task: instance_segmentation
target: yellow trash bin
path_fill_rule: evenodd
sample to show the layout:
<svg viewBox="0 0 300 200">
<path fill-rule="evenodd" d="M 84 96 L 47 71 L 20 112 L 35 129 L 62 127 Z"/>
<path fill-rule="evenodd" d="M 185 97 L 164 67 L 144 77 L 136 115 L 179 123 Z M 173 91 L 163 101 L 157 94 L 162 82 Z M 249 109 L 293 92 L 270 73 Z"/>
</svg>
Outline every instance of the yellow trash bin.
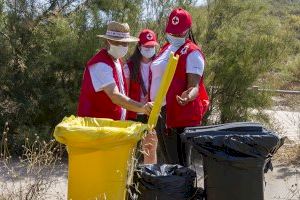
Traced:
<svg viewBox="0 0 300 200">
<path fill-rule="evenodd" d="M 67 145 L 69 157 L 68 193 L 68 199 L 79 200 L 97 199 L 122 200 L 125 198 L 125 193 L 128 165 L 130 161 L 131 154 L 136 145 L 137 141 L 140 140 L 143 134 L 147 130 L 148 125 L 143 124 L 130 121 L 116 121 L 109 119 L 85 118 L 71 116 L 64 119 L 61 123 L 57 125 L 54 134 L 57 141 Z"/>
<path fill-rule="evenodd" d="M 130 158 L 137 143 L 146 131 L 155 127 L 163 100 L 174 75 L 178 60 L 178 55 L 176 58 L 172 52 L 169 61 L 163 77 L 162 82 L 147 124 L 143 124 L 130 121 L 115 121 L 110 119 L 96 118 L 85 118 L 72 116 L 64 118 L 62 122 L 55 127 L 54 136 L 57 141 L 66 145 L 68 150 L 69 158 L 68 191 L 68 199 L 77 200 L 88 200 L 92 199 L 105 200 L 124 200 L 126 187 L 128 166 L 132 160 Z"/>
</svg>

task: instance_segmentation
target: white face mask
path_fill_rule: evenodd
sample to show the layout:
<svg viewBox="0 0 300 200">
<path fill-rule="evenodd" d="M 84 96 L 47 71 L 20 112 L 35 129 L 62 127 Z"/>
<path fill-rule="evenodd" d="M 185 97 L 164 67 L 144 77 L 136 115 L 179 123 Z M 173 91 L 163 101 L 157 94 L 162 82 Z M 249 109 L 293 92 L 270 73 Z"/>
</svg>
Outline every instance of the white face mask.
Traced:
<svg viewBox="0 0 300 200">
<path fill-rule="evenodd" d="M 108 52 L 111 55 L 115 58 L 118 59 L 123 57 L 127 54 L 128 50 L 128 46 L 125 47 L 121 45 L 118 45 L 118 46 L 110 44 L 110 46 Z"/>
<path fill-rule="evenodd" d="M 152 58 L 155 54 L 155 47 L 151 47 L 149 48 L 141 46 L 140 49 L 141 54 L 145 57 L 148 58 Z"/>
<path fill-rule="evenodd" d="M 169 41 L 170 44 L 176 47 L 180 47 L 181 46 L 185 43 L 186 39 L 186 37 L 176 37 L 169 34 L 166 35 L 168 41 Z"/>
</svg>

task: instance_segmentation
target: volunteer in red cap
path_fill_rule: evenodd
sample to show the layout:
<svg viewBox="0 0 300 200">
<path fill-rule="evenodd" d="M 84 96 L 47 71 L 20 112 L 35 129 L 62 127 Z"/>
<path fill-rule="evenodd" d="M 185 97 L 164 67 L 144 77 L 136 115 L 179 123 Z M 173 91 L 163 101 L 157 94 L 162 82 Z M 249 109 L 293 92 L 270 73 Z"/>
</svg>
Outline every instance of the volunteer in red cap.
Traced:
<svg viewBox="0 0 300 200">
<path fill-rule="evenodd" d="M 180 138 L 180 134 L 183 132 L 185 127 L 199 126 L 208 106 L 208 97 L 203 82 L 203 74 L 205 62 L 205 57 L 201 49 L 196 43 L 193 36 L 191 28 L 192 24 L 192 19 L 190 14 L 185 10 L 181 8 L 177 8 L 171 12 L 165 29 L 167 42 L 162 48 L 150 66 L 151 75 L 150 92 L 150 98 L 153 102 L 157 93 L 171 52 L 175 52 L 175 55 L 179 55 L 179 59 L 174 76 L 166 96 L 165 101 L 157 127 L 157 131 L 158 141 L 166 162 L 170 164 L 179 164 L 185 166 L 189 166 L 190 162 L 190 158 L 191 148 L 183 143 Z"/>
<path fill-rule="evenodd" d="M 139 41 L 136 47 L 134 52 L 128 60 L 127 64 L 124 69 L 126 79 L 127 79 L 129 93 L 128 94 L 130 98 L 136 101 L 144 104 L 148 102 L 149 98 L 148 92 L 149 90 L 149 70 L 150 64 L 154 58 L 156 53 L 156 46 L 158 46 L 157 37 L 153 31 L 148 29 L 143 29 L 139 35 Z M 157 161 L 156 155 L 157 141 L 157 137 L 155 132 L 149 132 L 145 137 L 142 142 L 143 150 L 144 164 L 155 164 Z M 138 121 L 143 123 L 147 123 L 149 117 L 143 113 L 128 112 L 128 119 Z"/>
<path fill-rule="evenodd" d="M 123 66 L 121 58 L 125 56 L 128 50 L 128 44 L 132 42 L 138 42 L 140 39 L 130 36 L 130 29 L 127 23 L 120 23 L 113 21 L 108 24 L 106 34 L 97 36 L 105 39 L 106 41 L 107 48 L 103 48 L 89 60 L 84 71 L 80 96 L 77 114 L 78 116 L 83 117 L 110 118 L 116 120 L 125 120 L 127 109 L 133 111 L 148 114 L 151 112 L 152 107 L 152 103 L 141 103 L 133 100 L 126 96 L 127 92 L 127 87 L 124 75 Z"/>
</svg>

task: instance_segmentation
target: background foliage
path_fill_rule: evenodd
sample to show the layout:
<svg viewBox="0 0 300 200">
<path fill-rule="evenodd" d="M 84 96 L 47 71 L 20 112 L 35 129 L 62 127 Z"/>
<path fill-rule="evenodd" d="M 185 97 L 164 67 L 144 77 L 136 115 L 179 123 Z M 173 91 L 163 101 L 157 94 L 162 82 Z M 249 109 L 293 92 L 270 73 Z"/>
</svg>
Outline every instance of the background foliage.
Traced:
<svg viewBox="0 0 300 200">
<path fill-rule="evenodd" d="M 115 20 L 129 23 L 133 35 L 137 35 L 142 28 L 150 28 L 156 31 L 161 45 L 165 40 L 164 30 L 167 16 L 173 8 L 180 6 L 190 11 L 193 17 L 193 31 L 198 42 L 206 55 L 206 67 L 205 71 L 206 83 L 209 88 L 212 103 L 208 118 L 216 112 L 218 117 L 213 123 L 247 120 L 262 118 L 261 111 L 266 108 L 271 106 L 271 97 L 263 93 L 258 93 L 250 88 L 255 85 L 265 88 L 286 89 L 299 89 L 300 71 L 300 0 L 210 0 L 206 1 L 186 0 L 171 1 L 157 0 L 41 0 L 0 0 L 0 127 L 4 127 L 4 123 L 8 122 L 16 142 L 35 133 L 48 139 L 52 129 L 64 116 L 76 113 L 77 102 L 83 70 L 86 62 L 104 43 L 95 36 L 104 32 L 108 21 Z M 207 119 L 206 123 L 212 123 Z"/>
</svg>

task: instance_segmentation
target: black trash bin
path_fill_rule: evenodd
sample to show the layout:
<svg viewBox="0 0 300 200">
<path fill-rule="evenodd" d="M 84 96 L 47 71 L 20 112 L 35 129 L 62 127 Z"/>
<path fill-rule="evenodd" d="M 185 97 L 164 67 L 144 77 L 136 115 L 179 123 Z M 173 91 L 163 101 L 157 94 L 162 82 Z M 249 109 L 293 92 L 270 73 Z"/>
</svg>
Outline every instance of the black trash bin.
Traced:
<svg viewBox="0 0 300 200">
<path fill-rule="evenodd" d="M 134 184 L 130 188 L 130 194 L 128 199 L 143 200 L 189 200 L 199 192 L 195 190 L 196 173 L 194 170 L 178 165 L 166 165 L 168 164 L 160 165 L 155 164 L 151 165 L 149 164 L 147 165 L 142 165 L 138 166 L 135 172 L 133 180 Z"/>
<path fill-rule="evenodd" d="M 281 139 L 276 135 L 262 127 L 261 124 L 244 122 L 242 123 L 235 123 L 219 125 L 216 126 L 187 128 L 181 136 L 184 142 L 190 143 L 197 152 L 201 153 L 203 158 L 204 180 L 204 189 L 207 200 L 264 200 L 264 169 L 270 167 L 270 160 L 273 155 L 283 143 L 283 139 Z"/>
</svg>

